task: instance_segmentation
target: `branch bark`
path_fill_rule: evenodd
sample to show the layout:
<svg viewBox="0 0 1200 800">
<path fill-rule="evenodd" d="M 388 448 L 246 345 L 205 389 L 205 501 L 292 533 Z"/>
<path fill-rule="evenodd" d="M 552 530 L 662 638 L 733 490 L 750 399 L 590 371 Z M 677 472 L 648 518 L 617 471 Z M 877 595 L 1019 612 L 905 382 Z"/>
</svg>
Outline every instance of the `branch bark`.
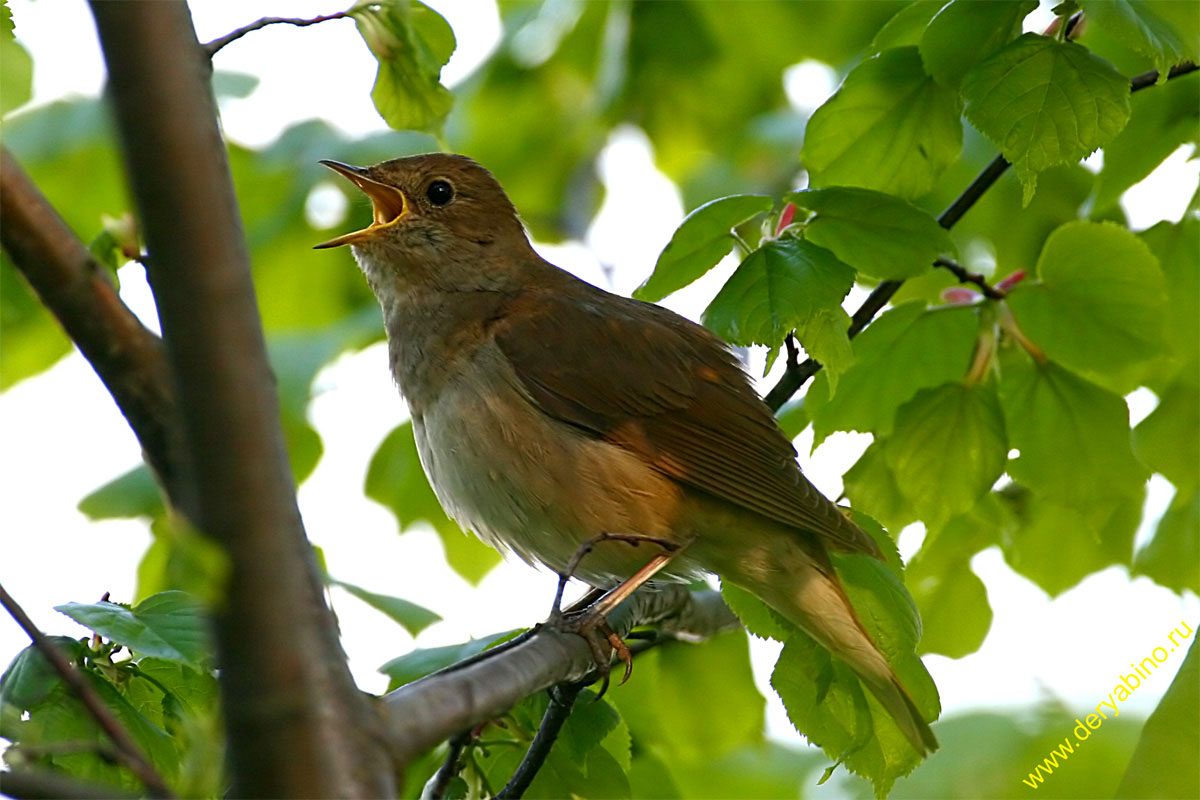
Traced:
<svg viewBox="0 0 1200 800">
<path fill-rule="evenodd" d="M 498 717 L 522 699 L 560 683 L 582 681 L 594 670 L 595 664 L 590 648 L 581 636 L 539 626 L 528 635 L 395 690 L 382 699 L 382 710 L 394 757 L 403 764 L 447 738 Z M 670 584 L 639 589 L 607 617 L 611 627 L 623 638 L 635 626 L 662 623 L 663 630 L 690 640 L 699 640 L 723 631 L 741 627 L 740 621 L 724 603 L 719 593 L 709 590 L 689 593 L 683 586 Z"/>
<path fill-rule="evenodd" d="M 162 340 L 144 327 L 119 298 L 107 275 L 6 149 L 0 151 L 0 243 L 42 301 L 53 314 L 105 384 L 141 444 L 144 455 L 176 507 L 187 513 L 195 506 L 187 491 L 170 373 Z"/>
<path fill-rule="evenodd" d="M 186 3 L 174 0 L 153 3 L 93 0 L 91 4 L 106 61 L 118 130 L 150 257 L 149 269 L 176 389 L 197 509 L 193 522 L 226 550 L 232 567 L 223 603 L 215 619 L 228 749 L 236 794 L 281 797 L 376 797 L 394 794 L 393 767 L 377 735 L 372 711 L 351 680 L 300 518 L 280 427 L 278 404 L 267 359 L 232 182 L 209 83 L 212 66 L 196 37 Z"/>
</svg>

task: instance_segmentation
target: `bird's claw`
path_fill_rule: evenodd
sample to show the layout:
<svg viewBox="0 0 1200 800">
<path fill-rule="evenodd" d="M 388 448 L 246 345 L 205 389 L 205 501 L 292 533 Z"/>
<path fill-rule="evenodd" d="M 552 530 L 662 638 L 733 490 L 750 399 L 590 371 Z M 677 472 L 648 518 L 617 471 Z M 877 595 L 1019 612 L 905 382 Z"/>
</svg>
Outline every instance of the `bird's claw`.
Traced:
<svg viewBox="0 0 1200 800">
<path fill-rule="evenodd" d="M 611 669 L 611 660 L 614 653 L 625 665 L 624 673 L 619 685 L 624 684 L 632 674 L 633 659 L 630 650 L 621 637 L 612 629 L 603 613 L 587 607 L 581 611 L 571 613 L 552 615 L 547 624 L 558 631 L 577 634 L 586 641 L 591 651 L 597 670 L 601 677 L 602 685 L 596 699 L 602 697 L 608 689 Z"/>
</svg>

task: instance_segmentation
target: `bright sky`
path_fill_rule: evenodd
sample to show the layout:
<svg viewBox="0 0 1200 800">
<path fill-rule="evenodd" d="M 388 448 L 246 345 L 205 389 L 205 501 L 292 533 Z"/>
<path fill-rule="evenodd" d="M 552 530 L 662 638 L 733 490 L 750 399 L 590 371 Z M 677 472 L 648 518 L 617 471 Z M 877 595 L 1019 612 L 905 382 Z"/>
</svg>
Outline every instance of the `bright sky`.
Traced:
<svg viewBox="0 0 1200 800">
<path fill-rule="evenodd" d="M 43 375 L 0 395 L 0 548 L 4 555 L 0 580 L 46 632 L 78 635 L 84 630 L 51 609 L 59 603 L 132 598 L 135 565 L 150 540 L 144 525 L 129 520 L 91 524 L 74 509 L 80 497 L 139 462 L 138 446 L 107 394 L 82 358 L 73 354 Z M 324 439 L 326 456 L 299 494 L 307 529 L 338 578 L 426 605 L 447 618 L 421 636 L 420 645 L 433 646 L 539 621 L 549 609 L 554 580 L 518 562 L 507 562 L 472 589 L 445 566 L 438 537 L 426 530 L 397 536 L 392 514 L 361 496 L 364 467 L 383 436 L 407 416 L 388 375 L 385 350 L 380 345 L 340 360 L 320 374 L 310 416 Z M 1009 569 L 995 547 L 976 556 L 971 566 L 985 581 L 996 618 L 981 651 L 962 659 L 926 658 L 948 712 L 981 707 L 1006 707 L 1056 699 L 1070 709 L 1088 710 L 1111 691 L 1121 670 L 1149 654 L 1181 620 L 1200 628 L 1200 602 L 1192 594 L 1183 599 L 1143 578 L 1130 580 L 1124 568 L 1105 569 L 1052 602 L 1041 590 Z M 368 100 L 375 64 L 349 20 L 301 29 L 279 25 L 252 34 L 219 53 L 216 68 L 254 73 L 262 80 L 253 96 L 222 107 L 228 136 L 249 145 L 263 145 L 295 121 L 321 115 L 354 136 L 386 129 Z M 675 187 L 654 169 L 648 140 L 633 128 L 616 132 L 599 165 L 609 193 L 586 243 L 542 249 L 547 258 L 617 292 L 628 292 L 643 279 L 684 213 Z M 35 54 L 35 103 L 73 94 L 98 95 L 104 71 L 88 10 L 83 0 L 11 0 L 18 38 Z M 383 616 L 336 589 L 333 598 L 355 674 L 364 690 L 380 691 L 386 683 L 375 668 L 414 645 L 410 637 Z M 1135 229 L 1164 218 L 1178 219 L 1196 186 L 1199 168 L 1183 149 L 1124 198 Z M 453 25 L 460 47 L 443 75 L 453 85 L 486 57 L 498 35 L 499 19 L 492 0 L 430 1 Z M 200 39 L 209 40 L 262 16 L 284 13 L 307 18 L 345 6 L 306 0 L 288 1 L 194 2 L 193 13 Z M 811 438 L 797 441 L 806 473 L 829 496 L 841 493 L 840 477 L 870 441 L 866 435 L 837 434 L 810 456 Z M 787 71 L 786 89 L 797 107 L 814 108 L 835 88 L 830 70 L 808 61 Z M 764 694 L 771 699 L 770 729 L 782 738 L 796 738 L 767 682 L 774 646 L 755 641 L 755 668 Z M 733 268 L 725 264 L 665 304 L 694 316 Z M 1175 653 L 1127 705 L 1148 714 L 1183 659 Z M 122 295 L 152 325 L 153 301 L 136 267 L 122 271 Z M 0 666 L 27 644 L 12 621 L 0 621 Z M 1170 487 L 1157 478 L 1151 484 L 1148 519 L 1153 522 L 1169 500 Z M 1130 398 L 1135 422 L 1153 409 L 1154 396 L 1143 390 Z M 915 529 L 901 536 L 902 552 L 911 556 L 921 537 Z M 613 264 L 611 283 L 598 264 Z M 337 268 L 354 269 L 348 252 Z"/>
</svg>

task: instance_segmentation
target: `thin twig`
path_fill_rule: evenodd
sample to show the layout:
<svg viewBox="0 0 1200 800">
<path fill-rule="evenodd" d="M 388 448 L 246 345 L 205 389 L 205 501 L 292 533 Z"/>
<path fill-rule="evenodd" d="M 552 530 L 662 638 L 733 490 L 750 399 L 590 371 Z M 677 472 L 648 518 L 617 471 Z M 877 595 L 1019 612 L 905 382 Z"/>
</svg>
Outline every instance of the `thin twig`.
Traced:
<svg viewBox="0 0 1200 800">
<path fill-rule="evenodd" d="M 550 701 L 535 736 L 519 766 L 508 783 L 495 797 L 499 798 L 521 798 L 540 770 L 569 715 L 577 698 L 583 687 L 582 683 L 556 685 L 549 690 Z"/>
<path fill-rule="evenodd" d="M 139 778 L 154 797 L 169 798 L 174 796 L 165 782 L 142 752 L 140 748 L 99 697 L 83 675 L 31 620 L 20 605 L 0 585 L 0 603 L 30 638 L 34 645 L 81 701 L 89 713 L 113 743 L 121 762 Z"/>
<path fill-rule="evenodd" d="M 471 731 L 467 730 L 451 738 L 448 743 L 449 748 L 445 759 L 431 780 L 427 792 L 431 800 L 441 800 L 446 796 L 450 783 L 461 771 L 461 758 L 464 749 L 471 739 Z"/>
<path fill-rule="evenodd" d="M 994 300 L 1004 299 L 1006 293 L 989 285 L 982 274 L 971 272 L 961 265 L 951 259 L 944 257 L 939 257 L 933 265 L 946 269 L 955 275 L 961 283 L 970 283 L 976 285 L 984 296 Z"/>
<path fill-rule="evenodd" d="M 265 17 L 202 45 L 203 50 L 210 58 L 225 46 L 239 39 L 249 33 L 276 24 L 287 24 L 299 27 L 305 27 L 327 21 L 350 17 L 350 11 L 343 11 L 335 13 L 316 17 L 311 19 L 274 17 Z"/>
<path fill-rule="evenodd" d="M 938 223 L 945 229 L 951 229 L 1011 165 L 1002 155 L 997 155 L 971 183 L 938 218 Z M 810 379 L 823 367 L 811 357 L 798 364 L 789 363 L 780 379 L 764 398 L 768 406 L 776 412 Z M 848 331 L 849 338 L 854 338 L 882 309 L 903 284 L 902 280 L 890 280 L 879 284 L 853 315 Z M 938 259 L 934 264 L 952 270 L 961 281 L 978 284 L 986 296 L 997 300 L 992 293 L 1002 294 L 964 269 L 961 274 L 942 259 Z M 1130 92 L 1136 92 L 1156 84 L 1159 74 L 1155 69 L 1130 78 Z M 1197 71 L 1197 64 L 1183 63 L 1171 68 L 1168 73 L 1168 80 Z"/>
</svg>

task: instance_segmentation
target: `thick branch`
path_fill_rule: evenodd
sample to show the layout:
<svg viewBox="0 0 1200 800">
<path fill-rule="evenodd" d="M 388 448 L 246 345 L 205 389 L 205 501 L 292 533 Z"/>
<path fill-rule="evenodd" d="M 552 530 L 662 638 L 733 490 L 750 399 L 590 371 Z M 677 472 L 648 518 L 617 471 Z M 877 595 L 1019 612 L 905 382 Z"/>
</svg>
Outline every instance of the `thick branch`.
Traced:
<svg viewBox="0 0 1200 800">
<path fill-rule="evenodd" d="M 590 648 L 582 637 L 542 626 L 510 647 L 498 647 L 465 664 L 459 664 L 399 688 L 383 698 L 383 714 L 394 756 L 403 764 L 452 735 L 498 717 L 523 698 L 562 683 L 582 681 L 596 666 Z M 690 639 L 704 638 L 719 632 L 739 628 L 741 624 L 715 591 L 688 592 L 683 586 L 667 585 L 640 589 L 607 617 L 617 634 L 624 636 L 635 626 L 662 623 L 665 630 Z"/>
<path fill-rule="evenodd" d="M 216 626 L 222 696 L 235 794 L 280 797 L 394 795 L 392 766 L 373 729 L 374 716 L 349 674 L 300 518 L 280 427 L 278 403 L 267 359 L 232 182 L 209 83 L 212 67 L 195 34 L 186 4 L 177 0 L 95 2 L 91 3 L 106 61 L 117 126 L 150 257 L 149 269 L 173 375 L 197 502 L 196 525 L 226 550 L 232 567 Z"/>
<path fill-rule="evenodd" d="M 27 634 L 37 649 L 80 700 L 88 712 L 115 746 L 118 757 L 143 783 L 154 797 L 172 797 L 172 792 L 128 732 L 110 711 L 83 675 L 32 621 L 17 602 L 0 585 L 0 604 Z"/>
<path fill-rule="evenodd" d="M 107 275 L 5 148 L 0 153 L 0 242 L 8 255 L 101 378 L 139 440 L 148 463 L 154 469 L 175 506 L 186 512 L 190 509 L 175 426 L 177 421 L 169 370 L 162 341 L 143 326 L 119 298 Z"/>
<path fill-rule="evenodd" d="M 938 218 L 939 225 L 947 229 L 951 229 L 1011 165 L 1002 155 L 997 155 L 988 165 Z M 789 361 L 784 373 L 764 398 L 770 408 L 776 412 L 812 377 L 822 368 L 820 363 L 810 358 L 798 364 Z M 877 286 L 854 314 L 847 333 L 850 338 L 856 336 L 887 303 L 902 285 L 904 281 L 884 281 Z M 1130 78 L 1130 91 L 1136 92 L 1156 84 L 1160 73 L 1153 70 Z M 1171 68 L 1167 77 L 1172 79 L 1197 71 L 1197 64 L 1185 63 Z M 974 280 L 964 270 L 965 276 L 951 269 L 962 282 L 978 283 L 988 297 L 987 285 Z M 935 265 L 949 268 L 947 264 L 935 261 Z"/>
</svg>

